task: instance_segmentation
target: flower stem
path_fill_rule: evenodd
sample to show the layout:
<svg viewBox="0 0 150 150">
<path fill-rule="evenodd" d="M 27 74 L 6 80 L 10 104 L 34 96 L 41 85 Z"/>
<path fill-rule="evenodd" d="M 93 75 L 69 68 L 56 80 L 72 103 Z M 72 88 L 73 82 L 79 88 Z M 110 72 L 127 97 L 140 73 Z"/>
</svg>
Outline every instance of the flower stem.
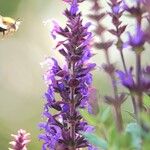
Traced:
<svg viewBox="0 0 150 150">
<path fill-rule="evenodd" d="M 121 58 L 123 66 L 123 67 L 126 73 L 127 73 L 127 67 L 126 66 L 124 57 L 123 52 L 124 51 L 120 50 L 119 49 Z"/>
<path fill-rule="evenodd" d="M 129 90 L 131 98 L 134 111 L 134 113 L 137 117 L 137 113 L 136 104 L 135 98 L 131 91 L 132 90 Z M 127 75 L 127 72 L 128 74 L 127 69 L 124 57 L 123 50 L 123 49 L 118 50 L 120 51 L 120 54 L 123 66 L 124 70 Z"/>
<path fill-rule="evenodd" d="M 76 111 L 75 108 L 74 94 L 75 90 L 74 87 L 72 87 L 70 88 L 71 92 L 71 96 L 70 107 L 70 120 L 71 118 L 70 123 L 70 136 L 72 140 L 71 142 L 71 146 L 69 150 L 76 150 L 75 143 L 75 137 L 76 139 L 75 130 L 75 122 L 74 118 L 75 112 Z M 72 76 L 74 76 L 74 71 L 75 65 L 73 62 L 71 69 L 70 68 Z"/>
<path fill-rule="evenodd" d="M 121 132 L 123 129 L 123 122 L 122 124 L 123 121 L 121 111 L 121 106 L 119 105 L 115 105 L 114 107 L 115 115 L 116 123 L 118 131 Z"/>
<path fill-rule="evenodd" d="M 75 150 L 76 149 L 75 146 L 75 122 L 73 117 L 75 113 L 75 109 L 74 96 L 74 90 L 72 87 L 72 92 L 71 92 L 73 100 L 72 98 L 71 103 L 70 112 L 71 120 L 70 125 L 71 123 L 70 128 L 70 134 L 72 141 L 72 146 L 71 150 Z"/>
<path fill-rule="evenodd" d="M 136 54 L 136 73 L 137 77 L 136 75 L 137 83 L 140 87 L 141 82 L 140 84 L 141 72 L 141 54 L 142 53 L 138 52 Z"/>
<path fill-rule="evenodd" d="M 132 101 L 133 108 L 135 116 L 137 116 L 137 112 L 136 101 L 134 96 L 130 90 L 129 89 Z"/>
<path fill-rule="evenodd" d="M 143 106 L 143 97 L 142 99 L 143 95 L 141 89 L 141 52 L 137 52 L 136 55 L 136 77 L 137 85 L 139 88 L 137 92 L 136 93 L 137 97 L 136 101 L 137 113 L 138 113 L 137 116 L 139 120 L 139 114 L 142 110 Z"/>
<path fill-rule="evenodd" d="M 116 126 L 118 131 L 121 132 L 123 128 L 123 123 L 121 111 L 121 107 L 119 104 L 119 106 L 115 104 L 114 106 L 115 118 L 116 122 L 115 120 L 116 124 Z M 110 76 L 112 84 L 113 91 L 115 100 L 118 101 L 118 90 L 116 81 L 114 73 L 110 74 Z M 110 63 L 109 53 L 108 55 L 108 50 L 106 50 L 105 53 L 106 60 L 108 65 L 112 65 Z"/>
</svg>

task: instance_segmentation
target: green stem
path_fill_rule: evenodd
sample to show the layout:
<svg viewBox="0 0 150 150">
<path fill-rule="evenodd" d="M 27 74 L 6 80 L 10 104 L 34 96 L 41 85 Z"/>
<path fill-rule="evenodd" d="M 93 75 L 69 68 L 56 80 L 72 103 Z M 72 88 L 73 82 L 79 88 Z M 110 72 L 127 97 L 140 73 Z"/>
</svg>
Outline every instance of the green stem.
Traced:
<svg viewBox="0 0 150 150">
<path fill-rule="evenodd" d="M 121 112 L 121 108 L 120 104 L 119 106 L 116 104 L 113 105 L 114 109 L 115 117 L 114 115 L 116 126 L 118 131 L 121 132 L 123 129 L 123 121 Z M 113 91 L 115 100 L 118 101 L 118 90 L 116 81 L 115 74 L 113 73 L 111 74 L 109 74 L 111 79 Z M 108 50 L 105 50 L 105 54 L 106 60 L 108 65 L 112 65 L 110 63 L 110 59 L 108 54 Z"/>
<path fill-rule="evenodd" d="M 137 95 L 136 100 L 136 104 L 137 114 L 138 120 L 140 116 L 139 117 L 139 113 L 142 111 L 143 105 L 143 94 L 141 90 L 141 52 L 137 52 L 136 55 L 136 79 L 137 85 L 139 88 L 137 92 L 136 93 L 136 97 Z"/>
<path fill-rule="evenodd" d="M 131 97 L 133 107 L 134 111 L 134 113 L 137 117 L 137 113 L 136 104 L 135 98 L 131 91 L 132 90 L 129 90 Z M 123 50 L 122 49 L 118 50 L 120 51 L 120 54 L 123 66 L 125 73 L 128 74 L 126 65 L 123 53 Z"/>
<path fill-rule="evenodd" d="M 71 147 L 70 145 L 69 150 L 76 150 L 75 141 L 76 136 L 75 129 L 75 121 L 73 117 L 75 113 L 76 110 L 75 105 L 74 94 L 75 90 L 74 92 L 74 87 L 72 87 L 70 88 L 71 92 L 71 96 L 70 107 L 70 118 L 71 116 L 70 125 L 70 136 L 72 140 L 71 143 Z M 71 70 L 71 73 L 73 77 L 74 75 L 75 64 L 74 63 L 70 66 L 72 66 L 70 70 Z"/>
<path fill-rule="evenodd" d="M 121 111 L 121 106 L 120 105 L 116 105 L 114 106 L 115 116 L 115 120 L 118 131 L 121 132 L 123 129 L 123 121 Z"/>
</svg>

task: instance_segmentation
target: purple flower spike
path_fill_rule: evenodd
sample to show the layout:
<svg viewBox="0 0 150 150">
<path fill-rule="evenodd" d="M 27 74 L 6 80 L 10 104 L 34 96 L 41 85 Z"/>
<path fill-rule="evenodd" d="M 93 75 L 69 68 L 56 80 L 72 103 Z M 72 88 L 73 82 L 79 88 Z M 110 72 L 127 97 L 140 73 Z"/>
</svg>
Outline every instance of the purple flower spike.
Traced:
<svg viewBox="0 0 150 150">
<path fill-rule="evenodd" d="M 141 74 L 140 80 L 141 84 L 140 85 L 136 85 L 138 84 L 136 83 L 133 75 L 132 74 L 132 69 L 131 67 L 128 73 L 125 73 L 121 71 L 117 70 L 117 73 L 121 81 L 122 85 L 131 90 L 132 91 L 137 92 L 141 91 L 146 93 L 149 94 L 150 92 L 150 66 L 148 66 L 144 69 L 143 70 Z"/>
<path fill-rule="evenodd" d="M 27 150 L 27 144 L 31 141 L 30 138 L 30 133 L 27 133 L 25 130 L 21 129 L 19 131 L 18 129 L 18 134 L 17 135 L 11 134 L 12 138 L 13 136 L 13 141 L 12 141 L 8 144 L 11 144 L 12 148 L 9 148 L 9 150 Z"/>
<path fill-rule="evenodd" d="M 47 69 L 44 75 L 44 79 L 46 83 L 48 88 L 44 96 L 46 103 L 44 106 L 44 111 L 43 116 L 48 119 L 46 123 L 42 123 L 38 126 L 43 130 L 44 130 L 44 134 L 40 134 L 39 138 L 44 141 L 42 149 L 45 150 L 49 149 L 54 150 L 75 150 L 79 148 L 85 148 L 91 145 L 87 141 L 81 134 L 81 132 L 90 132 L 94 129 L 87 124 L 87 123 L 82 120 L 82 117 L 78 111 L 78 108 L 85 108 L 92 112 L 89 101 L 89 93 L 92 82 L 92 76 L 91 71 L 95 68 L 95 64 L 88 61 L 93 55 L 90 49 L 91 47 L 90 42 L 91 44 L 92 35 L 89 29 L 90 23 L 83 24 L 82 19 L 81 12 L 78 12 L 78 4 L 84 0 L 63 0 L 71 5 L 69 10 L 68 8 L 64 13 L 68 20 L 65 28 L 61 28 L 55 21 L 54 24 L 54 30 L 52 31 L 52 35 L 55 39 L 57 35 L 64 37 L 62 41 L 58 41 L 56 47 L 61 55 L 65 58 L 65 62 L 64 66 L 59 64 L 56 59 L 48 57 L 46 59 L 43 63 L 41 63 L 42 66 L 46 65 Z"/>
</svg>

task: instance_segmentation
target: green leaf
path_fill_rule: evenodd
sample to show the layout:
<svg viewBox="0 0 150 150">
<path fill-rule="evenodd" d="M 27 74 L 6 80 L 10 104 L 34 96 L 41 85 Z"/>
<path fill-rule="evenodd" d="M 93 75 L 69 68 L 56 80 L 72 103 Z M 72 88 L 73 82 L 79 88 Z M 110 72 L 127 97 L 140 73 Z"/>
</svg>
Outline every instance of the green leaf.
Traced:
<svg viewBox="0 0 150 150">
<path fill-rule="evenodd" d="M 141 112 L 140 116 L 142 120 L 143 120 L 145 125 L 148 124 L 146 125 L 150 127 L 150 117 L 149 113 L 145 112 Z"/>
<path fill-rule="evenodd" d="M 110 108 L 109 107 L 105 109 L 102 113 L 100 119 L 103 123 L 104 122 L 109 118 L 110 114 Z"/>
<path fill-rule="evenodd" d="M 84 136 L 89 142 L 97 147 L 101 148 L 105 150 L 109 149 L 108 148 L 108 144 L 107 141 L 103 139 L 92 133 L 82 133 Z"/>
<path fill-rule="evenodd" d="M 83 117 L 90 125 L 95 126 L 96 126 L 98 121 L 95 117 L 94 115 L 89 114 L 87 110 L 83 109 L 82 110 L 80 109 L 79 111 L 80 113 Z"/>
<path fill-rule="evenodd" d="M 132 139 L 132 143 L 133 147 L 137 148 L 135 149 L 137 150 L 141 150 L 141 130 L 140 126 L 136 123 L 129 123 L 126 128 L 126 132 L 130 134 L 131 134 Z"/>
<path fill-rule="evenodd" d="M 144 104 L 146 107 L 150 107 L 150 96 L 146 95 L 144 95 Z"/>
</svg>

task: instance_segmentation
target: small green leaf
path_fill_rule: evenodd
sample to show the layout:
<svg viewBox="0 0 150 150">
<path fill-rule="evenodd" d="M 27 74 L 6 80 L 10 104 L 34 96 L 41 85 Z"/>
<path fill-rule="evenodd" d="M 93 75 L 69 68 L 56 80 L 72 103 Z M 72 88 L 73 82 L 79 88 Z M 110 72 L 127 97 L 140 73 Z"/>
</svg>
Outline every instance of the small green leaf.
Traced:
<svg viewBox="0 0 150 150">
<path fill-rule="evenodd" d="M 140 126 L 136 123 L 129 123 L 126 128 L 126 132 L 128 132 L 132 134 L 133 135 L 138 135 L 138 137 L 141 133 L 141 129 Z"/>
<path fill-rule="evenodd" d="M 146 107 L 150 107 L 150 96 L 146 95 L 144 95 L 144 104 Z"/>
<path fill-rule="evenodd" d="M 129 123 L 126 128 L 126 132 L 130 134 L 131 134 L 132 139 L 132 143 L 133 147 L 137 148 L 135 149 L 137 150 L 141 150 L 141 130 L 140 126 L 136 123 Z"/>
<path fill-rule="evenodd" d="M 94 116 L 90 114 L 89 114 L 87 110 L 83 109 L 81 110 L 80 108 L 79 112 L 80 110 L 80 113 L 83 117 L 90 125 L 95 126 L 96 126 L 98 121 L 97 120 L 95 117 L 96 116 Z"/>
<path fill-rule="evenodd" d="M 105 150 L 107 150 L 108 146 L 108 145 L 107 141 L 103 139 L 92 133 L 82 133 L 89 142 L 97 147 L 101 148 Z"/>
<path fill-rule="evenodd" d="M 108 118 L 110 114 L 110 108 L 109 107 L 107 108 L 102 112 L 100 120 L 103 122 L 105 122 Z"/>
<path fill-rule="evenodd" d="M 150 117 L 149 113 L 143 112 L 140 114 L 141 119 L 144 121 L 145 125 L 146 123 L 150 128 Z"/>
</svg>

